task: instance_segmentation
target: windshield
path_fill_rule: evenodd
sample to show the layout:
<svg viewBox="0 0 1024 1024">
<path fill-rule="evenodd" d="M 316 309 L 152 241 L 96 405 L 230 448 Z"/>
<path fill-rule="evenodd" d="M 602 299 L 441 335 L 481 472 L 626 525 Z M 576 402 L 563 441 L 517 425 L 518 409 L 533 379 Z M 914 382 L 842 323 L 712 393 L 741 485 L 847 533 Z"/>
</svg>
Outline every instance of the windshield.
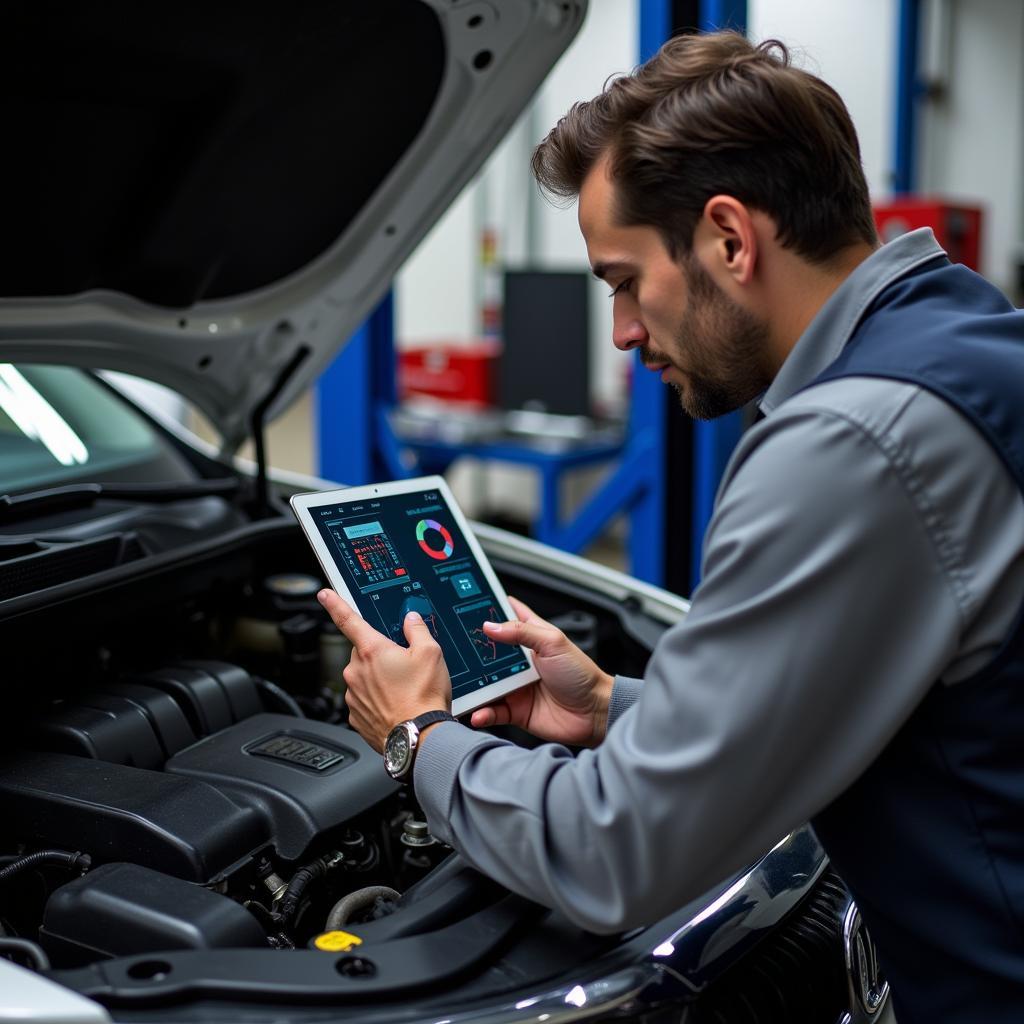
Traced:
<svg viewBox="0 0 1024 1024">
<path fill-rule="evenodd" d="M 195 480 L 196 474 L 184 459 L 152 425 L 122 398 L 86 371 L 70 367 L 0 363 L 0 494 L 78 482 L 167 482 Z"/>
</svg>

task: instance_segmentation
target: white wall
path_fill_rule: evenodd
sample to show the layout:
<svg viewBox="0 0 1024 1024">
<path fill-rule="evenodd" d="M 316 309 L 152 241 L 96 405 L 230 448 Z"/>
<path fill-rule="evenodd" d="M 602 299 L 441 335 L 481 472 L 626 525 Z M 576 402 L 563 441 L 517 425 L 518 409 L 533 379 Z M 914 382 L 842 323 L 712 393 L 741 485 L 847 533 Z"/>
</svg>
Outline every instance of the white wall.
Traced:
<svg viewBox="0 0 1024 1024">
<path fill-rule="evenodd" d="M 638 62 L 639 18 L 636 0 L 592 0 L 587 21 L 574 46 L 554 68 L 545 85 L 538 102 L 539 142 L 574 102 L 597 95 L 610 75 L 630 71 Z M 590 292 L 592 391 L 600 403 L 612 404 L 625 398 L 624 385 L 628 358 L 611 345 L 612 318 L 607 286 L 594 278 Z M 578 228 L 576 208 L 559 209 L 541 200 L 544 208 L 539 227 L 539 255 L 544 265 L 589 268 L 584 242 Z"/>
<path fill-rule="evenodd" d="M 844 0 L 828 2 L 801 0 L 748 0 L 748 32 L 752 39 L 778 38 L 792 49 L 801 66 L 824 79 L 840 94 L 847 106 L 859 136 L 864 169 L 872 195 L 886 195 L 891 191 L 892 149 L 895 85 L 897 0 Z"/>
<path fill-rule="evenodd" d="M 467 188 L 421 243 L 400 271 L 395 281 L 395 322 L 396 342 L 403 346 L 444 339 L 469 339 L 478 330 L 473 284 L 477 261 L 477 247 L 472 207 L 473 195 Z"/>
<path fill-rule="evenodd" d="M 1020 257 L 1024 226 L 1024 45 L 1024 5 L 1017 0 L 934 0 L 924 5 L 925 23 L 924 67 L 939 90 L 923 109 L 918 160 L 920 190 L 984 205 L 981 272 L 1004 289 L 1012 286 L 1014 262 Z"/>
</svg>

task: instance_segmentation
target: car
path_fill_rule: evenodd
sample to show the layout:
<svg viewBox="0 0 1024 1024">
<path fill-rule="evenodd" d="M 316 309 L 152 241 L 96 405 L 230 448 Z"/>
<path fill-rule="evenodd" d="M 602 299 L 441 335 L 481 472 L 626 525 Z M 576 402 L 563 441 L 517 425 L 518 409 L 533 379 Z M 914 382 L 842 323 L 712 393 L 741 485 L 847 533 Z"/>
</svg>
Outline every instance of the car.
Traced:
<svg viewBox="0 0 1024 1024">
<path fill-rule="evenodd" d="M 388 778 L 378 757 L 346 723 L 341 674 L 347 647 L 318 604 L 319 568 L 286 503 L 292 493 L 336 484 L 267 470 L 262 432 L 312 382 L 382 295 L 397 268 L 505 133 L 583 22 L 581 0 L 364 0 L 340 5 L 299 0 L 288 5 L 207 6 L 69 5 L 60 15 L 29 4 L 9 13 L 3 44 L 9 178 L 0 306 L 0 630 L 5 708 L 0 770 L 0 1019 L 47 1021 L 186 1021 L 549 1022 L 577 1020 L 857 1022 L 888 1013 L 887 988 L 855 905 L 809 827 L 784 837 L 756 863 L 660 921 L 617 935 L 594 935 L 488 880 L 430 834 L 412 791 Z M 503 583 L 614 671 L 639 677 L 659 637 L 688 610 L 687 601 L 610 569 L 481 523 L 473 527 Z M 165 385 L 206 414 L 223 441 L 217 449 L 129 394 L 123 373 Z M 255 466 L 233 455 L 247 436 L 257 441 Z"/>
</svg>

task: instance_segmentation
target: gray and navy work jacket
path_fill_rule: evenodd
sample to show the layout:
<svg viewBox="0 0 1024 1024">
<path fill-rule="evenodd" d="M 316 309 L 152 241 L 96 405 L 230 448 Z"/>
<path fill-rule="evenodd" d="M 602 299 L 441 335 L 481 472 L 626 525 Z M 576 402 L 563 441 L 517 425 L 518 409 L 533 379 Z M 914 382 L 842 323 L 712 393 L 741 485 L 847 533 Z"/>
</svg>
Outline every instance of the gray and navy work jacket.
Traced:
<svg viewBox="0 0 1024 1024">
<path fill-rule="evenodd" d="M 900 1005 L 911 1007 L 914 1021 L 1024 1021 L 1024 612 L 1022 608 L 1000 653 L 977 677 L 952 687 L 937 682 L 877 760 L 813 822 L 822 843 L 855 896 Z M 839 357 L 814 383 L 849 377 L 880 377 L 917 384 L 954 406 L 989 441 L 1024 495 L 1024 315 L 982 278 L 942 256 L 889 286 L 878 298 Z"/>
</svg>

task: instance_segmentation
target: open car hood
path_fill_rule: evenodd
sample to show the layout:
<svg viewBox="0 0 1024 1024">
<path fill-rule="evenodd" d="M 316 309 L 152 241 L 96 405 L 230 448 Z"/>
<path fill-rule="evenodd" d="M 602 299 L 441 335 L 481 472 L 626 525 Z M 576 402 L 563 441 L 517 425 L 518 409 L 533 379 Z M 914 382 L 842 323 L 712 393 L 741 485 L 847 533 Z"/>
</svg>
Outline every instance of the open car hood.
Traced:
<svg viewBox="0 0 1024 1024">
<path fill-rule="evenodd" d="M 15 5 L 0 39 L 0 101 L 5 129 L 4 243 L 0 257 L 0 359 L 18 362 L 51 362 L 123 371 L 166 384 L 203 409 L 231 449 L 247 434 L 251 417 L 292 368 L 266 415 L 280 413 L 317 377 L 386 291 L 396 270 L 499 142 L 581 25 L 587 0 L 294 0 L 287 4 L 182 4 Z"/>
</svg>

